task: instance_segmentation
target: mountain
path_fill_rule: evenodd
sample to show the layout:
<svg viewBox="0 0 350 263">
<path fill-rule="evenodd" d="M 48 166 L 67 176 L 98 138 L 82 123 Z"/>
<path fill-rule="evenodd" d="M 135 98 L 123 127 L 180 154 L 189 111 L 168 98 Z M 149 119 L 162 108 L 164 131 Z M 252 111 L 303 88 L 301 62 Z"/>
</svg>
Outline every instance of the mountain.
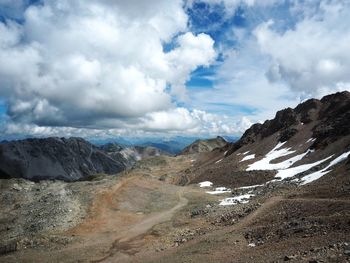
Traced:
<svg viewBox="0 0 350 263">
<path fill-rule="evenodd" d="M 197 140 L 188 146 L 183 149 L 180 154 L 183 155 L 192 154 L 196 153 L 209 152 L 216 148 L 220 148 L 225 146 L 229 143 L 222 137 L 218 136 L 215 138 L 209 139 Z"/>
<path fill-rule="evenodd" d="M 188 182 L 209 181 L 231 186 L 237 186 L 243 183 L 249 185 L 265 183 L 270 180 L 289 181 L 300 184 L 310 183 L 326 174 L 333 175 L 345 168 L 341 168 L 349 164 L 350 144 L 350 93 L 345 91 L 323 97 L 321 100 L 311 99 L 299 104 L 295 109 L 289 108 L 277 112 L 274 119 L 252 125 L 237 142 L 228 144 L 221 148 L 217 149 L 198 160 L 196 165 L 191 172 L 191 177 L 187 178 Z M 330 179 L 331 175 L 327 177 L 332 185 L 337 182 Z"/>
<path fill-rule="evenodd" d="M 56 179 L 68 181 L 73 181 L 83 179 L 90 175 L 100 173 L 115 174 L 124 170 L 127 166 L 127 160 L 121 156 L 117 158 L 112 158 L 102 150 L 96 146 L 80 138 L 47 138 L 45 139 L 30 139 L 8 142 L 4 142 L 0 144 L 0 178 L 24 178 L 32 180 L 51 179 Z"/>
</svg>

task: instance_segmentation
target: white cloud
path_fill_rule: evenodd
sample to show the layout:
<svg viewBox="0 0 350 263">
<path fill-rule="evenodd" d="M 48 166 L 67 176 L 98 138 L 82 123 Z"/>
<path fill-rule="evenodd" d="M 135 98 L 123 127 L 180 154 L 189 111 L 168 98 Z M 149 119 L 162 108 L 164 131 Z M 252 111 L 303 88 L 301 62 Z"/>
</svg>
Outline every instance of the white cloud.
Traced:
<svg viewBox="0 0 350 263">
<path fill-rule="evenodd" d="M 214 89 L 193 91 L 191 95 L 194 101 L 201 102 L 195 107 L 207 108 L 214 104 L 233 106 L 236 113 L 235 119 L 247 117 L 255 123 L 268 118 L 273 118 L 276 111 L 289 106 L 295 106 L 300 102 L 297 94 L 291 93 L 288 87 L 281 82 L 272 83 L 267 79 L 266 71 L 270 64 L 270 59 L 265 55 L 260 53 L 259 47 L 254 39 L 250 37 L 246 37 L 242 42 L 242 48 L 238 50 L 233 50 L 227 51 L 225 60 L 220 66 L 216 73 L 216 79 Z"/>
<path fill-rule="evenodd" d="M 105 0 L 101 1 L 93 0 L 86 1 L 44 0 L 42 4 L 30 6 L 22 15 L 25 21 L 21 24 L 12 21 L 0 22 L 0 61 L 0 95 L 6 99 L 9 105 L 8 114 L 13 121 L 22 125 L 49 127 L 47 126 L 109 128 L 124 129 L 138 121 L 149 120 L 149 116 L 155 116 L 161 112 L 171 112 L 174 108 L 171 95 L 177 95 L 179 100 L 187 98 L 185 84 L 193 70 L 200 66 L 209 66 L 215 59 L 214 41 L 206 34 L 195 35 L 187 30 L 187 15 L 184 10 L 182 0 L 118 1 Z M 178 45 L 167 53 L 163 49 L 163 44 L 171 40 L 175 36 Z M 170 85 L 172 94 L 166 89 Z M 151 120 L 150 126 L 157 124 Z"/>
<path fill-rule="evenodd" d="M 344 88 L 350 81 L 350 42 L 350 22 L 349 18 L 350 6 L 349 2 L 331 1 L 324 1 L 320 3 L 318 12 L 307 12 L 307 16 L 302 20 L 296 24 L 295 28 L 290 29 L 283 33 L 277 32 L 273 29 L 273 22 L 271 21 L 262 24 L 254 31 L 262 51 L 272 57 L 269 73 L 275 77 L 270 80 L 279 81 L 285 81 L 291 88 L 294 92 L 308 96 L 320 97 L 326 93 L 337 91 Z"/>
<path fill-rule="evenodd" d="M 178 37 L 178 48 L 177 48 L 166 54 L 166 59 L 173 70 L 169 71 L 169 75 L 168 79 L 173 86 L 173 93 L 179 96 L 180 98 L 185 99 L 187 98 L 186 93 L 186 89 L 185 84 L 188 79 L 189 81 L 190 73 L 198 67 L 198 65 L 207 66 L 214 62 L 216 57 L 216 53 L 213 47 L 214 46 L 214 42 L 211 37 L 207 35 L 202 33 L 195 37 L 191 32 L 185 34 Z"/>
</svg>

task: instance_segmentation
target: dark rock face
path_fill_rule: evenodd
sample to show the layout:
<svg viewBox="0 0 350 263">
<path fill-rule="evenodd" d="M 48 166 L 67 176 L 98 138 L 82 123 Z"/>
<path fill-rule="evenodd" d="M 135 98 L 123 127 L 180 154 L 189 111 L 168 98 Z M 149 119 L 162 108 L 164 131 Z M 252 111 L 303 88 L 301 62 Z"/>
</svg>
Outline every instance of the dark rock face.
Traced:
<svg viewBox="0 0 350 263">
<path fill-rule="evenodd" d="M 72 138 L 68 139 L 62 138 L 49 138 L 45 139 L 31 139 L 9 142 L 0 143 L 0 178 L 24 178 L 32 180 L 52 179 L 56 179 L 68 181 L 73 181 L 83 179 L 89 175 L 100 173 L 113 174 L 120 172 L 126 168 L 124 158 L 114 159 L 109 156 L 102 150 L 88 142 L 80 138 Z"/>
<path fill-rule="evenodd" d="M 322 148 L 342 137 L 350 134 L 350 92 L 345 91 L 323 97 L 321 100 L 313 99 L 308 100 L 300 104 L 294 109 L 289 108 L 279 111 L 276 115 L 274 119 L 265 121 L 263 124 L 254 124 L 245 132 L 239 141 L 230 145 L 227 155 L 229 155 L 245 145 L 253 143 L 278 132 L 280 133 L 280 141 L 287 141 L 297 133 L 299 124 L 305 124 L 314 123 L 313 130 L 313 136 L 316 140 L 313 146 L 315 148 Z"/>
<path fill-rule="evenodd" d="M 275 118 L 272 120 L 268 120 L 263 124 L 261 133 L 263 138 L 271 135 L 278 131 L 282 130 L 298 123 L 298 119 L 297 115 L 292 108 L 288 108 L 277 112 Z"/>
<path fill-rule="evenodd" d="M 319 100 L 315 99 L 310 99 L 300 104 L 293 110 L 300 116 L 300 120 L 301 122 L 306 124 L 311 122 L 316 119 L 317 119 L 318 115 L 318 111 L 322 104 Z"/>
<path fill-rule="evenodd" d="M 316 148 L 321 147 L 321 148 L 335 141 L 339 138 L 346 135 L 350 134 L 350 92 L 341 92 L 343 93 L 338 93 L 324 97 L 321 101 L 323 104 L 319 114 L 319 123 L 314 127 L 313 132 L 313 136 L 317 139 L 314 145 Z"/>
</svg>

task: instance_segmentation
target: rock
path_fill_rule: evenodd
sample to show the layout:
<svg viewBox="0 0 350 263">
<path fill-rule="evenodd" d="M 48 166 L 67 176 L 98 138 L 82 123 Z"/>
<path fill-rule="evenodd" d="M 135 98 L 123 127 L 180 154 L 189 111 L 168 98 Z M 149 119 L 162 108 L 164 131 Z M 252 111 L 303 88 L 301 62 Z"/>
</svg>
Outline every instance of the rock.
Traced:
<svg viewBox="0 0 350 263">
<path fill-rule="evenodd" d="M 23 188 L 19 186 L 19 185 L 15 183 L 12 187 L 12 189 L 17 191 L 21 191 Z"/>
<path fill-rule="evenodd" d="M 1 245 L 0 246 L 0 255 L 9 254 L 7 253 L 15 252 L 17 249 L 17 242 L 14 241 L 7 244 Z"/>
<path fill-rule="evenodd" d="M 287 254 L 284 258 L 284 261 L 288 261 L 291 260 L 296 259 L 296 256 L 292 255 L 294 256 L 287 256 Z"/>
<path fill-rule="evenodd" d="M 350 250 L 348 249 L 344 251 L 344 253 L 346 256 L 350 256 Z"/>
</svg>

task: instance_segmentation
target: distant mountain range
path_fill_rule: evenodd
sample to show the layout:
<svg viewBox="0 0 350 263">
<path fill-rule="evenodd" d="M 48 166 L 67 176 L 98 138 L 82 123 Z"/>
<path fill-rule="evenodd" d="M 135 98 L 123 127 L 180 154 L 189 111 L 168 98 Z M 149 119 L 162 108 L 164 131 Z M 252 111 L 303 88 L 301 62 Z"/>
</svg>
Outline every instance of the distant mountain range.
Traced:
<svg viewBox="0 0 350 263">
<path fill-rule="evenodd" d="M 176 137 L 176 140 L 162 140 L 158 142 L 146 141 L 145 142 L 141 139 L 135 140 L 122 139 L 123 144 L 119 143 L 111 142 L 102 145 L 103 141 L 99 141 L 100 145 L 96 145 L 81 138 L 65 138 L 51 137 L 49 138 L 39 138 L 9 141 L 4 141 L 0 143 L 0 178 L 24 178 L 36 181 L 46 179 L 55 179 L 67 181 L 72 181 L 81 180 L 98 173 L 115 174 L 132 167 L 136 162 L 145 158 L 162 155 L 169 155 L 178 153 L 186 146 L 188 142 L 192 142 L 195 138 L 185 137 Z M 140 141 L 140 145 L 132 145 L 131 143 L 136 141 Z M 212 150 L 208 148 L 207 151 Z"/>
<path fill-rule="evenodd" d="M 186 147 L 194 142 L 199 139 L 206 139 L 209 137 L 203 137 L 181 136 L 175 136 L 170 138 L 158 137 L 120 137 L 111 139 L 101 140 L 90 140 L 93 144 L 101 145 L 109 143 L 116 143 L 120 145 L 127 146 L 148 146 L 155 147 L 161 150 L 170 154 L 178 154 Z M 231 142 L 237 141 L 240 137 L 232 136 L 222 136 L 226 141 Z"/>
</svg>

